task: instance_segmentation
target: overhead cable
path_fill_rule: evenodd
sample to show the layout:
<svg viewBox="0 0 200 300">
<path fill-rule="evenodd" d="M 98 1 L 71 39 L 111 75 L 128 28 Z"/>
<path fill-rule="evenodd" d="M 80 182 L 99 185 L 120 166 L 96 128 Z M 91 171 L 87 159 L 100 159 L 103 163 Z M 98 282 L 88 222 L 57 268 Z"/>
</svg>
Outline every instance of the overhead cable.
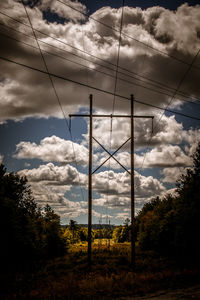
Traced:
<svg viewBox="0 0 200 300">
<path fill-rule="evenodd" d="M 157 52 L 166 56 L 170 57 L 170 58 L 187 65 L 189 65 L 191 64 L 179 58 L 169 54 L 150 45 L 143 42 L 128 34 L 124 32 L 121 32 L 122 35 L 139 43 Z M 66 6 L 70 7 L 71 9 L 76 11 L 87 17 L 92 20 L 114 31 L 119 33 L 120 31 L 120 30 L 101 21 L 91 16 L 88 17 L 87 14 L 82 11 L 81 11 L 67 3 L 64 2 L 60 0 L 57 0 L 57 2 L 59 2 Z M 194 65 L 193 68 L 200 69 L 200 67 Z"/>
<path fill-rule="evenodd" d="M 66 77 L 49 72 L 49 74 L 53 77 L 69 82 L 85 87 L 90 88 L 99 92 L 114 96 L 114 94 L 113 92 L 107 91 L 97 87 L 89 85 L 86 84 Z M 176 111 L 163 108 L 160 107 L 143 101 L 138 99 L 134 99 L 135 102 L 139 104 L 140 104 L 167 112 L 185 117 L 199 121 L 200 121 L 200 118 L 199 118 L 192 116 L 179 112 Z M 48 74 L 46 71 L 27 65 L 16 61 L 12 59 L 1 56 L 0 55 L 0 59 L 20 66 L 35 71 L 39 72 L 43 74 Z M 115 97 L 121 98 L 121 99 L 130 101 L 130 98 L 119 94 L 115 94 L 117 96 Z"/>
<path fill-rule="evenodd" d="M 144 156 L 141 169 L 142 169 L 146 158 L 147 152 L 149 148 L 153 137 L 157 132 L 156 133 L 155 128 L 157 128 L 161 120 L 164 115 L 165 111 L 169 111 L 168 107 L 170 106 L 176 94 L 176 91 L 178 91 L 182 84 L 185 79 L 190 71 L 194 63 L 200 52 L 200 49 L 199 49 L 193 59 L 190 65 L 186 71 L 181 78 L 177 86 L 177 88 L 169 102 L 165 108 L 164 111 L 159 119 L 155 125 L 152 132 L 148 145 L 147 149 Z"/>
<path fill-rule="evenodd" d="M 134 76 L 129 75 L 118 70 L 118 73 L 124 76 L 130 77 L 134 79 L 135 80 L 141 81 L 145 83 L 159 88 L 159 89 L 176 91 L 175 90 L 175 89 L 167 85 L 156 80 L 151 79 L 145 76 L 129 70 L 118 65 L 118 69 L 120 69 L 134 75 L 136 75 Z M 116 67 L 116 65 L 115 64 L 98 57 L 83 50 L 69 44 L 61 40 L 51 36 L 41 31 L 34 28 L 34 32 L 35 31 L 48 37 L 69 47 L 85 54 L 91 57 L 99 60 L 105 63 L 113 66 Z M 75 53 L 70 52 L 65 49 L 62 49 L 54 45 L 48 43 L 40 39 L 38 39 L 40 42 L 47 45 L 60 50 L 61 51 L 66 52 L 72 55 L 80 58 L 87 61 L 92 62 L 92 63 L 101 67 L 106 68 L 111 71 L 115 72 L 116 70 L 113 69 L 107 66 L 102 65 L 96 62 L 90 60 Z M 0 14 L 2 14 L 11 19 L 25 26 L 29 27 L 31 26 L 27 24 L 11 17 L 4 13 L 0 12 Z M 183 97 L 189 98 L 191 95 L 186 93 L 186 92 L 179 91 L 178 94 Z M 2 25 L 10 28 L 15 31 L 18 31 L 7 25 L 0 23 L 0 25 Z M 192 99 L 196 101 L 200 101 L 199 98 L 195 97 L 192 96 Z M 30 36 L 26 34 L 19 31 L 22 34 L 30 38 L 32 38 Z M 139 78 L 145 79 L 143 80 L 139 79 Z M 144 80 L 150 81 L 146 82 Z M 136 76 L 140 78 L 135 77 Z M 154 83 L 156 84 L 151 84 Z M 192 102 L 194 101 L 189 101 Z"/>
<path fill-rule="evenodd" d="M 77 168 L 78 164 L 77 163 L 76 156 L 73 141 L 72 133 L 71 131 L 71 127 L 67 120 L 67 118 L 64 111 L 58 94 L 55 87 L 52 77 L 50 73 L 45 59 L 41 49 L 39 43 L 37 39 L 37 37 L 33 28 L 32 23 L 25 5 L 24 6 L 23 0 L 22 1 L 26 15 L 30 24 L 34 37 L 38 47 L 39 51 L 47 73 L 52 87 L 58 103 L 61 110 L 68 129 L 70 134 L 72 145 L 73 152 L 74 156 L 74 160 Z M 84 199 L 83 192 L 81 186 L 80 186 L 82 198 L 84 202 Z M 80 183 L 80 175 L 78 171 L 79 185 Z"/>
<path fill-rule="evenodd" d="M 115 76 L 107 73 L 100 70 L 95 69 L 85 65 L 69 59 L 58 54 L 53 53 L 42 49 L 42 52 L 52 56 L 57 57 L 64 60 L 76 65 L 77 65 L 92 71 L 98 73 L 102 74 L 114 79 L 116 78 Z M 122 78 L 118 76 L 118 80 L 122 81 L 131 85 L 133 85 L 152 91 L 152 92 L 171 97 L 172 95 L 162 91 L 154 89 L 150 87 L 139 84 L 136 83 Z M 5 34 L 0 31 L 0 35 L 15 41 L 29 47 L 33 49 L 39 50 L 39 48 L 22 41 L 12 37 Z M 178 101 L 182 101 L 188 103 L 189 103 L 200 106 L 200 103 L 198 103 L 193 101 L 177 98 Z M 183 95 L 178 95 L 181 96 Z"/>
</svg>

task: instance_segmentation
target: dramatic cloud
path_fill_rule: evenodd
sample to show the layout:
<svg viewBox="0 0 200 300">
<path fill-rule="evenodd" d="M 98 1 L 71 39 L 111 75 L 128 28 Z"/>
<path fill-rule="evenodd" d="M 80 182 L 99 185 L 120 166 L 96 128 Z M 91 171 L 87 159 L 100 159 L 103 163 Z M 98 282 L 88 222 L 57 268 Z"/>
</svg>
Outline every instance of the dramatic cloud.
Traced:
<svg viewBox="0 0 200 300">
<path fill-rule="evenodd" d="M 42 10 L 43 11 L 49 10 L 50 11 L 57 14 L 59 16 L 68 20 L 71 20 L 75 22 L 77 21 L 81 21 L 85 20 L 85 18 L 83 14 L 82 14 L 75 10 L 78 10 L 83 13 L 86 13 L 86 7 L 82 4 L 80 2 L 67 0 L 63 1 L 66 5 L 63 4 L 55 0 L 44 0 L 42 1 L 38 1 L 39 3 L 38 8 Z"/>
<path fill-rule="evenodd" d="M 56 136 L 50 136 L 52 137 L 47 137 L 40 141 L 40 144 L 38 145 L 34 143 L 26 142 L 20 142 L 16 147 L 18 152 L 13 156 L 19 159 L 31 159 L 36 158 L 46 162 L 57 162 L 65 164 L 74 162 L 78 164 L 85 165 L 88 163 L 88 149 L 82 145 L 80 145 L 71 141 L 62 139 Z"/>
<path fill-rule="evenodd" d="M 133 92 L 136 98 L 164 108 L 169 102 L 182 77 L 200 46 L 199 31 L 200 4 L 192 7 L 184 4 L 174 12 L 160 7 L 154 7 L 144 10 L 137 8 L 124 7 L 124 21 L 119 64 L 123 69 L 119 69 L 117 85 L 117 93 L 128 97 Z M 56 1 L 46 1 L 42 0 L 36 7 L 27 9 L 45 58 L 49 71 L 60 76 L 112 92 L 114 91 L 115 69 L 110 63 L 116 64 L 118 45 L 119 33 L 91 19 L 85 20 L 85 17 L 76 11 Z M 1 60 L 1 85 L 0 122 L 10 119 L 18 120 L 28 117 L 63 117 L 53 89 L 47 75 Z M 26 26 L 13 20 L 6 16 L 1 14 L 0 37 L 2 46 L 0 51 L 0 55 L 18 62 L 43 70 L 44 66 L 23 7 L 18 1 L 10 0 L 5 2 L 1 0 L 0 7 L 2 12 L 28 25 Z M 64 111 L 69 112 L 77 111 L 82 106 L 88 105 L 88 89 L 60 79 L 52 77 L 58 95 Z M 121 9 L 113 9 L 109 7 L 104 7 L 94 13 L 92 17 L 113 27 L 119 29 L 121 14 Z M 183 82 L 180 88 L 191 97 L 199 96 L 198 84 L 199 70 L 193 67 Z M 93 90 L 96 108 L 112 112 L 113 97 Z M 157 114 L 161 111 L 150 109 L 146 106 L 136 103 L 136 113 Z M 116 98 L 115 110 L 129 112 L 129 103 Z M 45 12 L 56 14 L 64 19 L 61 23 L 47 21 Z M 86 11 L 85 6 L 79 2 L 66 0 L 66 3 L 81 11 Z M 181 103 L 178 99 L 188 100 L 178 93 L 172 102 L 172 106 L 180 108 Z M 194 64 L 198 65 L 199 60 L 198 56 Z M 167 55 L 177 57 L 178 60 L 171 58 Z M 139 74 L 143 74 L 146 78 L 141 78 Z M 155 47 L 158 51 L 154 50 L 150 47 Z M 102 62 L 103 58 L 107 63 Z M 84 53 L 89 51 L 89 55 Z M 161 85 L 155 82 L 159 81 Z"/>
</svg>

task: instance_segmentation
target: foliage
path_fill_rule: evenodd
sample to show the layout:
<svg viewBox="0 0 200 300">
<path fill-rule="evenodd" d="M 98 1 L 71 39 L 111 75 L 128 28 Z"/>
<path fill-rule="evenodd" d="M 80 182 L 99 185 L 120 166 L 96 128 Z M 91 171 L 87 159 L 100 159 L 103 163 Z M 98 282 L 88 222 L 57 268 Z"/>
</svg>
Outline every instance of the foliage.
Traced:
<svg viewBox="0 0 200 300">
<path fill-rule="evenodd" d="M 130 226 L 128 225 L 124 225 L 126 226 L 119 226 L 115 228 L 113 232 L 113 236 L 112 236 L 115 242 L 118 243 L 123 243 L 129 241 L 130 241 Z"/>
<path fill-rule="evenodd" d="M 186 170 L 186 173 L 181 175 L 177 183 L 177 197 L 168 196 L 161 200 L 158 198 L 145 205 L 139 214 L 136 220 L 138 236 L 138 242 L 141 249 L 146 250 L 154 250 L 162 254 L 175 256 L 186 261 L 199 261 L 199 255 L 200 247 L 197 241 L 200 234 L 200 183 L 200 142 L 193 156 L 194 167 Z"/>
<path fill-rule="evenodd" d="M 93 230 L 94 234 L 94 238 L 97 239 L 111 239 L 112 237 L 113 231 L 112 229 L 108 227 L 109 228 L 101 228 Z"/>
<path fill-rule="evenodd" d="M 2 265 L 6 268 L 10 267 L 14 268 L 15 267 L 20 268 L 33 262 L 43 259 L 54 257 L 63 254 L 66 248 L 66 245 L 61 233 L 60 221 L 59 216 L 55 214 L 48 204 L 43 211 L 37 207 L 37 205 L 33 197 L 29 186 L 25 177 L 21 177 L 17 174 L 7 173 L 5 168 L 1 163 L 0 168 L 0 217 L 1 239 L 1 249 L 2 253 L 1 260 Z"/>
<path fill-rule="evenodd" d="M 80 227 L 76 221 L 72 220 L 70 220 L 69 224 L 70 225 L 66 227 L 64 231 L 64 236 L 67 241 L 67 243 L 74 244 L 80 242 L 88 241 L 87 240 L 88 236 L 88 232 L 87 228 L 81 227 Z M 92 234 L 93 236 L 93 231 Z"/>
</svg>

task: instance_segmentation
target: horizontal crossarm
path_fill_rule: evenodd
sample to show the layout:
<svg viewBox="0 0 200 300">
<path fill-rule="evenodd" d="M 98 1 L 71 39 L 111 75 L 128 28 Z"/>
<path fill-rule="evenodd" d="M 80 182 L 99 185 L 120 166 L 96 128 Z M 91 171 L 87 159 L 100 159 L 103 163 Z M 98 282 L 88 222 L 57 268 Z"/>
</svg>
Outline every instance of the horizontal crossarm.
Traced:
<svg viewBox="0 0 200 300">
<path fill-rule="evenodd" d="M 115 115 L 111 114 L 105 115 L 107 114 L 103 115 L 105 114 L 93 114 L 92 117 L 98 118 L 98 117 L 102 118 L 103 117 L 108 117 L 115 118 L 113 117 L 120 118 L 131 118 L 131 116 L 129 115 Z M 90 117 L 90 115 L 88 114 L 69 114 L 69 117 Z M 134 118 L 149 118 L 153 119 L 155 117 L 153 116 L 141 116 L 143 115 L 139 116 L 135 115 Z"/>
<path fill-rule="evenodd" d="M 93 137 L 93 138 L 95 141 L 96 142 L 103 148 L 103 150 L 109 154 L 109 156 L 99 167 L 94 170 L 92 174 L 93 174 L 100 168 L 111 158 L 113 158 L 124 170 L 130 174 L 131 174 L 129 170 L 120 163 L 114 156 L 130 139 L 131 141 L 131 138 L 130 138 L 123 143 L 120 147 L 111 154 L 106 148 L 102 145 L 101 144 L 97 139 Z"/>
</svg>

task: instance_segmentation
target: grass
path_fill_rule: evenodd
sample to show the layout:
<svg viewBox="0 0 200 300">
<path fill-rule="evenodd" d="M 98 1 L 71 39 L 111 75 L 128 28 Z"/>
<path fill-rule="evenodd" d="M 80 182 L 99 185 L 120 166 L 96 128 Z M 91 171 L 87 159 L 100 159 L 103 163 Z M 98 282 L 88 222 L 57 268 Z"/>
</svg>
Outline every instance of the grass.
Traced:
<svg viewBox="0 0 200 300">
<path fill-rule="evenodd" d="M 96 239 L 93 244 L 92 259 L 92 267 L 88 269 L 87 260 L 87 243 L 81 243 L 73 245 L 69 248 L 68 253 L 63 257 L 50 261 L 46 264 L 41 266 L 37 272 L 18 275 L 12 287 L 12 290 L 8 291 L 3 299 L 78 299 L 113 299 L 126 296 L 142 295 L 162 289 L 166 289 L 184 286 L 185 288 L 186 283 L 190 285 L 196 283 L 199 273 L 199 269 L 191 266 L 186 268 L 177 266 L 175 262 L 159 257 L 154 253 L 150 252 L 142 253 L 136 249 L 136 267 L 134 271 L 130 268 L 130 243 L 116 244 L 112 241 L 109 249 L 106 240 L 102 240 L 101 245 Z"/>
</svg>

